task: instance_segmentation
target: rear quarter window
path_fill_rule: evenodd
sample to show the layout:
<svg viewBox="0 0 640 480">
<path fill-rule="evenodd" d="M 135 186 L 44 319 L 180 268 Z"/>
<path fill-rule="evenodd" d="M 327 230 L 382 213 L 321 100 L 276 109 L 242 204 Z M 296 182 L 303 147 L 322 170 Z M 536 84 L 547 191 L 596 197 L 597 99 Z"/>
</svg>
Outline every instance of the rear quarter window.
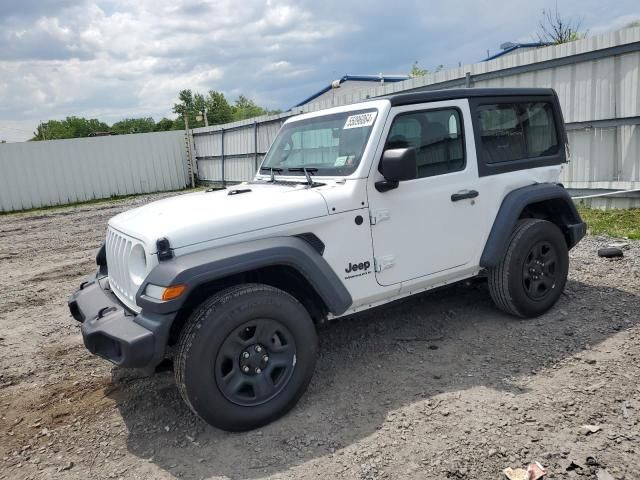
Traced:
<svg viewBox="0 0 640 480">
<path fill-rule="evenodd" d="M 482 156 L 486 164 L 491 164 L 556 155 L 560 147 L 552 106 L 550 102 L 515 102 L 511 103 L 496 103 L 477 106 L 477 116 Z"/>
</svg>

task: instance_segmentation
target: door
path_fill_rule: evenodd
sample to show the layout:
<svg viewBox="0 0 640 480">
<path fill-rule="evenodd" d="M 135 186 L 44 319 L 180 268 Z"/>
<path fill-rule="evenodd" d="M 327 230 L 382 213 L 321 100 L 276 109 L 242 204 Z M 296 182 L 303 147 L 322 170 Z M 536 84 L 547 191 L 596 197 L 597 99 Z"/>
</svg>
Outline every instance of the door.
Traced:
<svg viewBox="0 0 640 480">
<path fill-rule="evenodd" d="M 478 248 L 484 233 L 483 196 L 478 190 L 477 164 L 468 104 L 467 100 L 449 101 L 392 108 L 378 149 L 368 188 L 371 217 L 371 226 L 377 281 L 384 286 L 407 282 L 411 284 L 437 282 L 438 278 L 473 266 L 471 262 L 479 257 Z M 375 181 L 384 179 L 378 170 L 379 161 L 385 149 L 415 147 L 417 154 L 417 179 L 400 182 L 397 188 L 379 193 L 375 188 Z"/>
</svg>

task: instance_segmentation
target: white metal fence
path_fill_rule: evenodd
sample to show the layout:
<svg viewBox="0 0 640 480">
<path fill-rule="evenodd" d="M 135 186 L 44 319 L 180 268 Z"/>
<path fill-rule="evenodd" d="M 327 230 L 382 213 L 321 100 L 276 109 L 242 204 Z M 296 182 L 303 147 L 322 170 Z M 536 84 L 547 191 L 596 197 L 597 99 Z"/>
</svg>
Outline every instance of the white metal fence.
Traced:
<svg viewBox="0 0 640 480">
<path fill-rule="evenodd" d="M 227 181 L 236 182 L 249 180 L 253 177 L 262 159 L 286 118 L 293 115 L 292 111 L 278 115 L 258 118 L 219 126 L 193 130 L 193 135 L 199 180 L 208 181 Z"/>
<path fill-rule="evenodd" d="M 187 160 L 184 131 L 154 133 L 61 140 L 0 144 L 0 211 L 8 212 L 53 205 L 60 205 L 115 196 L 173 190 L 185 188 L 189 182 L 187 175 Z"/>
<path fill-rule="evenodd" d="M 572 153 L 571 162 L 563 175 L 563 182 L 570 187 L 584 189 L 628 189 L 640 187 L 640 28 L 631 28 L 561 45 L 542 48 L 483 62 L 447 70 L 401 82 L 377 86 L 343 95 L 337 89 L 335 98 L 306 105 L 293 112 L 219 126 L 194 129 L 195 152 L 200 179 L 211 181 L 243 181 L 252 178 L 260 161 L 284 120 L 291 115 L 365 100 L 369 98 L 403 92 L 466 87 L 551 87 L 557 91 L 564 114 Z"/>
</svg>

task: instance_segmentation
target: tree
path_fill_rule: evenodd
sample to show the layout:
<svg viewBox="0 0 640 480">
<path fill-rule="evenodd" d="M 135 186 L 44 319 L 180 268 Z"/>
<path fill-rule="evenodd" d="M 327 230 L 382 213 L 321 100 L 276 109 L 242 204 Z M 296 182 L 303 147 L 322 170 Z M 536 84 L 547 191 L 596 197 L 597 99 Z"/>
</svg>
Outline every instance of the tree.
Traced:
<svg viewBox="0 0 640 480">
<path fill-rule="evenodd" d="M 51 120 L 45 123 L 39 125 L 32 140 L 43 140 L 75 138 L 87 137 L 98 132 L 106 132 L 110 131 L 109 125 L 96 119 L 88 119 L 80 117 L 70 116 L 63 120 Z"/>
<path fill-rule="evenodd" d="M 163 131 L 167 131 L 172 130 L 174 122 L 173 120 L 166 118 L 162 118 L 161 120 L 156 123 L 154 131 L 158 132 Z"/>
<path fill-rule="evenodd" d="M 412 78 L 424 76 L 433 72 L 429 71 L 431 70 L 421 68 L 417 60 L 413 64 L 411 69 L 409 73 L 409 77 Z M 437 66 L 433 73 L 441 71 L 444 67 L 442 64 Z"/>
<path fill-rule="evenodd" d="M 193 111 L 194 102 L 193 95 L 192 91 L 190 89 L 180 90 L 178 97 L 180 102 L 173 105 L 173 112 L 181 116 Z"/>
<path fill-rule="evenodd" d="M 204 111 L 206 104 L 204 96 L 196 91 L 195 95 L 190 89 L 186 89 L 179 92 L 179 103 L 174 104 L 173 111 L 180 116 L 174 120 L 172 128 L 176 130 L 185 128 L 184 120 L 185 116 L 188 118 L 190 128 L 204 126 L 204 119 L 200 121 L 195 120 L 198 113 Z"/>
<path fill-rule="evenodd" d="M 137 118 L 125 119 L 115 123 L 111 126 L 111 131 L 117 134 L 122 134 L 145 133 L 155 131 L 156 125 L 154 119 L 150 117 L 144 118 Z"/>
<path fill-rule="evenodd" d="M 268 111 L 254 103 L 254 102 L 243 95 L 240 95 L 236 101 L 233 107 L 233 119 L 237 121 L 237 120 L 241 120 L 255 117 L 268 114 Z"/>
<path fill-rule="evenodd" d="M 223 93 L 212 90 L 210 90 L 205 100 L 208 121 L 210 125 L 223 124 L 233 121 L 233 110 Z"/>
<path fill-rule="evenodd" d="M 538 38 L 541 43 L 554 44 L 561 44 L 581 39 L 586 37 L 586 32 L 580 32 L 581 21 L 572 19 L 563 18 L 560 13 L 556 5 L 554 11 L 543 9 L 542 14 L 542 18 L 539 22 L 537 34 Z"/>
<path fill-rule="evenodd" d="M 211 90 L 205 96 L 189 89 L 179 91 L 179 103 L 174 104 L 173 111 L 180 116 L 174 120 L 172 126 L 174 130 L 185 129 L 184 116 L 188 116 L 190 128 L 204 126 L 204 119 L 200 121 L 196 120 L 197 116 L 206 109 L 208 124 L 213 125 L 222 124 L 234 121 L 252 118 L 263 115 L 281 113 L 281 110 L 269 110 L 259 106 L 256 102 L 241 94 L 232 106 L 222 92 Z"/>
</svg>

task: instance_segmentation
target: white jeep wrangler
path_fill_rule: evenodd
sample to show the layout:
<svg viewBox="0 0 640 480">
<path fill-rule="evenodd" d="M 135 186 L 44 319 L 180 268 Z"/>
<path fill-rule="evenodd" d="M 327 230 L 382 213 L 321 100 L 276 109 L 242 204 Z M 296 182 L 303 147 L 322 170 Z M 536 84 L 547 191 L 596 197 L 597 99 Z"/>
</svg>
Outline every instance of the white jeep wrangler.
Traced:
<svg viewBox="0 0 640 480">
<path fill-rule="evenodd" d="M 252 182 L 164 199 L 118 215 L 109 221 L 105 244 L 96 256 L 99 269 L 68 301 L 72 314 L 80 323 L 86 348 L 120 366 L 153 368 L 171 356 L 179 391 L 190 408 L 208 423 L 229 430 L 245 430 L 264 425 L 290 410 L 306 389 L 313 373 L 317 350 L 316 324 L 481 274 L 487 276 L 491 295 L 499 309 L 519 317 L 536 317 L 554 306 L 566 283 L 569 251 L 585 234 L 586 228 L 558 177 L 566 158 L 566 136 L 557 96 L 551 89 L 463 89 L 399 95 L 292 117 L 284 124 Z"/>
</svg>

